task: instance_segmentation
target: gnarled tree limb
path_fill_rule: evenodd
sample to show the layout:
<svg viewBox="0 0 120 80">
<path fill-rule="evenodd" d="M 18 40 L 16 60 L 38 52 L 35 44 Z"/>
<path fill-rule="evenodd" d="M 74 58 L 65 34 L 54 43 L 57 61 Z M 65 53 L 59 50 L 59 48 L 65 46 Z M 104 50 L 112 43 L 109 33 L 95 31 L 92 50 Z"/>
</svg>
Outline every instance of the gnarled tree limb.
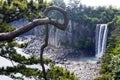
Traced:
<svg viewBox="0 0 120 80">
<path fill-rule="evenodd" d="M 54 6 L 49 6 L 51 7 L 46 8 L 44 12 L 45 18 L 37 19 L 36 19 L 31 22 L 30 22 L 26 25 L 11 32 L 4 33 L 0 33 L 0 41 L 7 41 L 11 40 L 20 35 L 26 32 L 27 32 L 35 27 L 39 25 L 44 25 L 49 24 L 53 25 L 59 29 L 64 30 L 65 30 L 68 24 L 68 20 L 69 22 L 67 15 L 66 11 L 65 11 L 62 9 L 58 7 Z M 54 19 L 49 19 L 51 18 L 46 17 L 48 13 L 50 10 L 55 10 L 59 11 L 63 14 L 64 18 L 64 23 L 61 23 Z"/>
<path fill-rule="evenodd" d="M 47 48 L 48 44 L 49 32 L 49 30 L 48 25 L 45 25 L 45 34 L 46 32 L 45 36 L 45 40 L 44 40 L 45 42 L 41 47 L 40 51 L 41 49 L 40 56 L 40 60 L 41 62 L 40 63 L 42 68 L 43 76 L 44 79 L 47 80 L 45 68 L 44 63 L 43 59 L 44 61 L 43 57 L 43 53 L 46 46 Z"/>
</svg>

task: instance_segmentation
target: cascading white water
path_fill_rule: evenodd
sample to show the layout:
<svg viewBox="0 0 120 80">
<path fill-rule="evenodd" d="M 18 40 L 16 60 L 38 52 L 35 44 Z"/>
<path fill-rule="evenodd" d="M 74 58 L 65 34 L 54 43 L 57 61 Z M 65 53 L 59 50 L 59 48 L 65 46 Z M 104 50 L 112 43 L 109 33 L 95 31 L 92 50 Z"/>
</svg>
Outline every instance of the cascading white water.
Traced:
<svg viewBox="0 0 120 80">
<path fill-rule="evenodd" d="M 108 29 L 107 28 L 107 24 L 97 24 L 96 29 L 96 57 L 99 58 L 103 55 L 104 52 L 106 47 L 107 35 Z"/>
</svg>

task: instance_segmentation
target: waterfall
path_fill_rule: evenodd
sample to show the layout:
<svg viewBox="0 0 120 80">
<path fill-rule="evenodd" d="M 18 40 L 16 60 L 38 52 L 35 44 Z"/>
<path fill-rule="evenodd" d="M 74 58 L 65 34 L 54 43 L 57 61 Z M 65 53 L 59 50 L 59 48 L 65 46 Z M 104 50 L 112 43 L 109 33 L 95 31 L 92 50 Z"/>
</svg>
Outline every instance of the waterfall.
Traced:
<svg viewBox="0 0 120 80">
<path fill-rule="evenodd" d="M 107 35 L 108 29 L 107 28 L 107 24 L 97 24 L 96 29 L 96 57 L 98 58 L 102 56 L 104 52 L 106 47 Z"/>
</svg>

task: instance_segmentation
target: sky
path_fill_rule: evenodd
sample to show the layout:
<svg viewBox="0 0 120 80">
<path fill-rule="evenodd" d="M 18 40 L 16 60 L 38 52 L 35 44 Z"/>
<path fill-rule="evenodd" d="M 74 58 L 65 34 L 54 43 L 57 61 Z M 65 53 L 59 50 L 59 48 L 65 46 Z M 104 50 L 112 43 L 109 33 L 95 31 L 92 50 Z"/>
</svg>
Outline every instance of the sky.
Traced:
<svg viewBox="0 0 120 80">
<path fill-rule="evenodd" d="M 99 6 L 108 6 L 112 5 L 113 7 L 120 8 L 120 0 L 80 0 L 82 4 L 84 4 L 88 6 L 96 6 L 94 7 Z M 71 0 L 64 0 L 66 3 L 70 1 Z"/>
<path fill-rule="evenodd" d="M 84 4 L 88 5 L 89 6 L 108 6 L 112 5 L 113 7 L 117 7 L 118 8 L 119 7 L 120 9 L 120 0 L 81 0 L 81 3 Z"/>
</svg>

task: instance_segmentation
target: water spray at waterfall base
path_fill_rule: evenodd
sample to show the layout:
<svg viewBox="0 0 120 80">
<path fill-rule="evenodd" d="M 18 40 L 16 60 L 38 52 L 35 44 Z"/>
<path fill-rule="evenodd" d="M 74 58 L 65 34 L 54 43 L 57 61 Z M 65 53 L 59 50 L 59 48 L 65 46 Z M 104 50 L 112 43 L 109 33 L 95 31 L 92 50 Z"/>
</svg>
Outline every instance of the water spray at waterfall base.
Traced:
<svg viewBox="0 0 120 80">
<path fill-rule="evenodd" d="M 96 53 L 96 56 L 95 54 L 96 58 L 98 58 L 102 57 L 105 51 L 107 39 L 107 32 L 108 34 L 107 24 L 97 24 L 96 29 L 96 51 L 95 49 Z"/>
</svg>

